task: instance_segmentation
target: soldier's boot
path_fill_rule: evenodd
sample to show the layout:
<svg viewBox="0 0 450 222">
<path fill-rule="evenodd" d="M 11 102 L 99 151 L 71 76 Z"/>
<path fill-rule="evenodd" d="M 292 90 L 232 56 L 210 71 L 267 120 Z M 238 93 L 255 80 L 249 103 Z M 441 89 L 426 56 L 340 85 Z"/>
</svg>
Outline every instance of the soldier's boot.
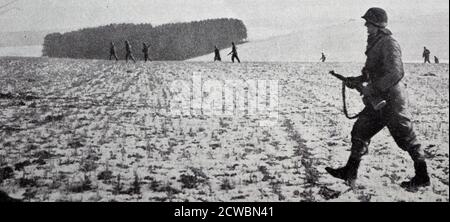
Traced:
<svg viewBox="0 0 450 222">
<path fill-rule="evenodd" d="M 361 160 L 362 157 L 368 153 L 369 142 L 367 142 L 357 139 L 354 138 L 352 141 L 351 154 L 349 158 L 345 167 L 336 169 L 331 169 L 333 168 L 328 167 L 325 169 L 329 174 L 336 178 L 341 179 L 345 181 L 351 186 L 353 186 L 357 178 L 357 174 L 358 170 Z"/>
<path fill-rule="evenodd" d="M 345 181 L 350 184 L 354 184 L 357 178 L 357 173 L 360 163 L 361 159 L 351 156 L 348 161 L 345 167 L 335 169 L 328 167 L 326 169 L 327 172 L 334 177 Z"/>
<path fill-rule="evenodd" d="M 415 175 L 410 181 L 406 181 L 401 183 L 401 187 L 412 190 L 422 187 L 430 186 L 431 185 L 430 180 L 430 178 L 428 174 L 427 166 L 424 155 L 421 149 L 420 145 L 416 145 L 409 153 L 413 160 L 414 161 Z"/>
</svg>

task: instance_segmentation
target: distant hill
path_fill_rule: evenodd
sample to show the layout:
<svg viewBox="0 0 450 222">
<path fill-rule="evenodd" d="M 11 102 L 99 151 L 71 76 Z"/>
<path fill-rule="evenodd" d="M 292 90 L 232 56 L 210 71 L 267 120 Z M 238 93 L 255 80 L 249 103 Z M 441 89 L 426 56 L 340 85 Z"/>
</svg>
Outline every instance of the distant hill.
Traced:
<svg viewBox="0 0 450 222">
<path fill-rule="evenodd" d="M 154 60 L 183 60 L 207 54 L 213 51 L 215 44 L 220 48 L 225 48 L 230 46 L 232 42 L 243 42 L 247 37 L 247 30 L 244 24 L 241 20 L 233 19 L 211 19 L 207 20 L 184 23 L 167 24 L 154 27 L 150 24 L 115 24 L 93 28 L 88 28 L 77 31 L 62 34 L 58 33 L 53 33 L 46 36 L 44 41 L 43 56 L 66 58 L 95 59 L 107 59 L 109 54 L 110 42 L 115 42 L 117 55 L 123 58 L 125 53 L 124 44 L 124 40 L 129 40 L 136 58 L 143 59 L 142 44 L 144 42 L 148 43 L 150 47 L 150 58 Z"/>
<path fill-rule="evenodd" d="M 343 62 L 363 62 L 365 59 L 365 49 L 367 36 L 363 21 L 355 20 L 349 20 L 348 22 L 335 25 L 324 25 L 312 28 L 301 30 L 294 33 L 262 40 L 250 42 L 244 45 L 237 47 L 242 61 L 293 61 L 318 62 L 321 56 L 322 49 L 328 57 L 328 61 Z M 449 57 L 449 18 L 448 14 L 438 14 L 431 16 L 422 16 L 413 20 L 404 19 L 396 20 L 392 20 L 389 28 L 394 33 L 394 37 L 399 41 L 403 51 L 403 60 L 411 62 L 421 61 L 423 47 L 426 46 L 431 50 L 432 56 L 437 55 L 441 61 L 448 61 Z M 192 61 L 210 61 L 214 58 L 212 54 L 192 59 Z M 227 54 L 229 49 L 222 51 L 222 56 Z"/>
<path fill-rule="evenodd" d="M 7 56 L 30 57 L 38 57 L 42 55 L 42 45 L 44 41 L 44 37 L 48 34 L 56 31 L 45 30 L 40 31 L 31 31 L 9 32 L 0 32 L 0 56 Z"/>
<path fill-rule="evenodd" d="M 44 30 L 42 31 L 31 31 L 9 32 L 0 32 L 0 47 L 6 47 L 27 46 L 31 46 L 42 45 L 44 41 L 44 37 L 48 34 L 52 32 L 55 32 L 55 30 L 52 31 L 48 30 Z"/>
</svg>

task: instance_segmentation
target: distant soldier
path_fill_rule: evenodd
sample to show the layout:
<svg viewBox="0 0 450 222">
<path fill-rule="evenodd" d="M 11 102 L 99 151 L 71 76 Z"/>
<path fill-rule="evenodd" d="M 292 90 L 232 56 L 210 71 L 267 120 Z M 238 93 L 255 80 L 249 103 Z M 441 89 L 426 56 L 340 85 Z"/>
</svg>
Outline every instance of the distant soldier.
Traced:
<svg viewBox="0 0 450 222">
<path fill-rule="evenodd" d="M 327 59 L 324 53 L 325 52 L 322 52 L 322 56 L 320 60 L 322 61 L 320 62 L 324 62 L 322 63 L 326 62 L 326 58 Z"/>
<path fill-rule="evenodd" d="M 132 49 L 130 44 L 128 40 L 126 40 L 125 43 L 126 54 L 125 58 L 128 63 L 129 58 L 130 59 L 133 60 L 135 63 L 136 61 L 133 56 L 132 53 Z"/>
<path fill-rule="evenodd" d="M 408 153 L 414 162 L 415 176 L 410 180 L 401 183 L 401 187 L 408 189 L 420 187 L 430 186 L 430 178 L 428 174 L 426 160 L 423 149 L 413 129 L 410 114 L 408 110 L 407 99 L 407 92 L 405 84 L 402 80 L 404 76 L 403 62 L 401 57 L 402 53 L 398 43 L 392 36 L 391 31 L 386 28 L 388 21 L 387 13 L 381 8 L 370 8 L 363 17 L 366 21 L 365 25 L 368 31 L 368 43 L 366 52 L 367 58 L 366 63 L 361 76 L 349 78 L 346 83 L 347 87 L 354 88 L 364 83 L 369 83 L 361 89 L 362 93 L 365 97 L 381 97 L 387 101 L 386 106 L 380 110 L 376 110 L 364 99 L 366 106 L 359 116 L 353 127 L 351 134 L 351 140 L 352 144 L 350 156 L 347 163 L 344 167 L 336 169 L 326 168 L 326 171 L 333 176 L 351 183 L 357 179 L 357 173 L 362 157 L 368 154 L 368 150 L 372 137 L 379 133 L 383 128 L 387 127 L 390 133 L 399 147 Z"/>
<path fill-rule="evenodd" d="M 232 61 L 234 64 L 235 58 L 239 63 L 241 62 L 238 56 L 237 49 L 234 42 L 232 42 L 232 51 L 227 55 L 232 55 Z"/>
<path fill-rule="evenodd" d="M 431 54 L 430 50 L 428 50 L 425 46 L 424 48 L 423 57 L 424 59 L 424 63 L 431 63 L 430 60 L 430 54 Z"/>
<path fill-rule="evenodd" d="M 440 63 L 438 57 L 434 56 L 435 63 L 438 64 Z"/>
<path fill-rule="evenodd" d="M 118 60 L 118 58 L 116 53 L 115 46 L 113 42 L 110 42 L 110 52 L 109 61 L 110 59 L 111 61 L 113 56 L 117 62 Z"/>
<path fill-rule="evenodd" d="M 143 43 L 143 47 L 142 51 L 144 55 L 144 58 L 145 62 L 150 61 L 151 61 L 149 58 L 149 46 L 145 43 Z"/>
<path fill-rule="evenodd" d="M 220 51 L 217 47 L 216 45 L 215 48 L 214 52 L 215 54 L 214 61 L 221 61 Z"/>
</svg>

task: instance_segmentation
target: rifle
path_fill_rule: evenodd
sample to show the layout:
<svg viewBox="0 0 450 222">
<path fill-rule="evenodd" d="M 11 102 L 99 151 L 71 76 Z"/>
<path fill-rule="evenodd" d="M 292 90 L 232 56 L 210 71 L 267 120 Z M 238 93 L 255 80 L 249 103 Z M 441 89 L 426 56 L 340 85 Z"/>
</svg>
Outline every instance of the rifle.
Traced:
<svg viewBox="0 0 450 222">
<path fill-rule="evenodd" d="M 387 103 L 383 98 L 376 96 L 367 95 L 363 95 L 365 99 L 367 99 L 374 110 L 378 111 L 385 107 Z M 344 113 L 345 111 L 347 117 L 349 117 L 347 114 L 345 99 L 345 88 L 349 80 L 348 78 L 336 73 L 333 70 L 329 72 L 329 73 L 343 82 L 343 87 L 344 107 Z M 361 83 L 357 85 L 355 89 L 362 94 L 363 87 L 364 87 L 362 83 Z"/>
</svg>

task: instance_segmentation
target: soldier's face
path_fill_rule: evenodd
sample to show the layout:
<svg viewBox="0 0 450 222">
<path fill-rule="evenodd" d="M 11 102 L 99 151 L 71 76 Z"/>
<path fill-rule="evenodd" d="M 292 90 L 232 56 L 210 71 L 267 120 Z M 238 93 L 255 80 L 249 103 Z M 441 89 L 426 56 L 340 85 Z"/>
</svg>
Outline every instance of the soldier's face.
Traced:
<svg viewBox="0 0 450 222">
<path fill-rule="evenodd" d="M 370 23 L 368 22 L 366 22 L 365 25 L 367 27 L 367 31 L 369 35 L 376 34 L 378 32 L 378 28 Z"/>
</svg>

